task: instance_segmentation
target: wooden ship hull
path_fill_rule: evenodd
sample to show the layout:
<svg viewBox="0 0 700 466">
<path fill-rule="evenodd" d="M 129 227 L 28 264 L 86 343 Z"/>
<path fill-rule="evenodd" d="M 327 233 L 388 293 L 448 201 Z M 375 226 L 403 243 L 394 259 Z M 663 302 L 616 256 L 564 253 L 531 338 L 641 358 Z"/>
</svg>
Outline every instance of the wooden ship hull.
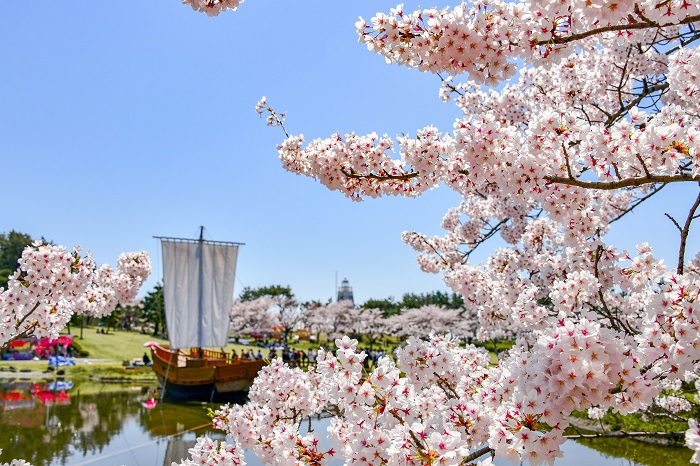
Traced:
<svg viewBox="0 0 700 466">
<path fill-rule="evenodd" d="M 152 345 L 151 349 L 152 353 L 152 367 L 158 378 L 160 390 L 164 399 L 172 401 L 237 401 L 245 399 L 247 393 L 259 371 L 265 364 L 263 360 L 230 359 L 226 353 L 205 349 L 191 349 L 189 353 L 182 350 L 171 350 L 166 346 Z"/>
</svg>

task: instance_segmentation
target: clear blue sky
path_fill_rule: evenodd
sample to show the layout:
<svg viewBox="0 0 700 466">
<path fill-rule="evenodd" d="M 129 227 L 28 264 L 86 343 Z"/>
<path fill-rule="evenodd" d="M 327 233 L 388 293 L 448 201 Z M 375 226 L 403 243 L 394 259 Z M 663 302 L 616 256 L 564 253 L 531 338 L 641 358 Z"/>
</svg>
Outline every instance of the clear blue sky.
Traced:
<svg viewBox="0 0 700 466">
<path fill-rule="evenodd" d="M 438 99 L 439 78 L 387 64 L 356 41 L 355 20 L 395 6 L 395 2 L 356 0 L 349 2 L 266 0 L 248 0 L 237 10 L 212 19 L 172 0 L 150 0 L 146 2 L 93 1 L 87 8 L 50 1 L 30 7 L 5 7 L 0 15 L 0 153 L 4 207 L 0 220 L 0 231 L 18 230 L 68 246 L 76 244 L 92 252 L 98 263 L 115 264 L 119 252 L 144 249 L 151 253 L 155 272 L 144 288 L 149 291 L 162 276 L 159 246 L 153 235 L 195 237 L 203 224 L 208 238 L 246 243 L 240 251 L 236 295 L 246 286 L 289 285 L 300 300 L 328 300 L 334 293 L 337 280 L 348 277 L 358 303 L 371 298 L 401 297 L 406 292 L 447 291 L 439 276 L 420 273 L 412 250 L 399 239 L 405 229 L 438 235 L 443 214 L 460 199 L 448 189 L 433 190 L 419 199 L 388 198 L 355 203 L 313 181 L 282 170 L 275 147 L 284 138 L 280 129 L 266 127 L 253 108 L 263 94 L 279 111 L 288 111 L 287 129 L 310 138 L 330 136 L 333 132 L 408 134 L 431 123 L 448 132 L 458 111 Z M 630 249 L 638 241 L 649 240 L 663 257 L 675 265 L 677 237 L 668 219 L 639 212 L 617 227 L 615 242 Z M 679 215 L 690 202 L 680 190 L 662 200 Z M 698 252 L 698 242 L 693 240 L 689 251 Z M 407 10 L 418 2 L 406 2 Z"/>
</svg>

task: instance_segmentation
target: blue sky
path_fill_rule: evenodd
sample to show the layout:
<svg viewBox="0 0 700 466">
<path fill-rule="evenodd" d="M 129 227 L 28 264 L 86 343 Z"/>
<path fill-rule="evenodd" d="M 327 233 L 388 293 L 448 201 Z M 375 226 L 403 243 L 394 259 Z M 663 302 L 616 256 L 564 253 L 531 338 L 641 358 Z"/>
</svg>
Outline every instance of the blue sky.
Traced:
<svg viewBox="0 0 700 466">
<path fill-rule="evenodd" d="M 412 250 L 399 239 L 404 229 L 439 235 L 441 218 L 449 207 L 458 204 L 458 196 L 447 189 L 434 190 L 418 199 L 389 198 L 355 203 L 313 181 L 282 170 L 275 147 L 284 137 L 279 128 L 268 128 L 253 109 L 262 95 L 280 111 L 288 111 L 287 128 L 308 138 L 328 137 L 335 132 L 410 134 L 430 123 L 447 132 L 457 114 L 456 107 L 438 100 L 438 77 L 392 66 L 357 42 L 354 22 L 395 6 L 393 2 L 355 0 L 351 2 L 248 0 L 237 10 L 212 19 L 172 0 L 150 0 L 146 2 L 96 2 L 83 9 L 53 1 L 29 8 L 5 8 L 0 18 L 0 154 L 4 208 L 0 220 L 0 231 L 18 230 L 68 246 L 76 244 L 92 252 L 97 262 L 115 264 L 119 252 L 145 249 L 151 253 L 155 272 L 144 288 L 151 289 L 162 275 L 159 246 L 153 235 L 195 237 L 203 224 L 208 238 L 246 243 L 239 255 L 236 295 L 246 286 L 289 285 L 300 300 L 330 299 L 338 282 L 347 276 L 359 303 L 371 298 L 401 297 L 406 292 L 447 291 L 439 276 L 419 272 Z M 656 246 L 657 253 L 675 265 L 677 237 L 669 221 L 657 212 L 660 206 L 680 216 L 689 203 L 685 186 L 657 201 L 655 216 L 642 209 L 616 227 L 612 240 L 627 248 L 646 239 Z M 693 237 L 689 250 L 694 256 L 699 244 Z M 418 2 L 405 2 L 408 10 Z"/>
</svg>

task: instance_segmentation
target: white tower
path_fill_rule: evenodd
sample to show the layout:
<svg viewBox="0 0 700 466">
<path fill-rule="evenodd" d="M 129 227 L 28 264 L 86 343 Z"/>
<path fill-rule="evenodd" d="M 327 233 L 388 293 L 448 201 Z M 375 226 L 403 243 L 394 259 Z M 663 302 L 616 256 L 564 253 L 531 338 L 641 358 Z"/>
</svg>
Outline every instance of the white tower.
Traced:
<svg viewBox="0 0 700 466">
<path fill-rule="evenodd" d="M 352 287 L 349 286 L 348 278 L 344 278 L 342 281 L 340 286 L 337 291 L 337 301 L 346 300 L 350 300 L 354 305 L 354 301 Z"/>
</svg>

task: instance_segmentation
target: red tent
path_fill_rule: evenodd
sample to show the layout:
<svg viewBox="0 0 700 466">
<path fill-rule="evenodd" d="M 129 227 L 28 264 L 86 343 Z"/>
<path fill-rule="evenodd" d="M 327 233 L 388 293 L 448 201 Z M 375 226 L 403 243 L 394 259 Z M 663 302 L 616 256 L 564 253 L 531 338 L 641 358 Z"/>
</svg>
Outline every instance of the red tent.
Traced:
<svg viewBox="0 0 700 466">
<path fill-rule="evenodd" d="M 55 346 L 59 344 L 66 347 L 73 343 L 74 339 L 74 335 L 60 335 L 57 339 L 51 340 L 48 338 L 43 338 L 39 340 L 37 346 L 47 347 L 51 346 Z"/>
</svg>

